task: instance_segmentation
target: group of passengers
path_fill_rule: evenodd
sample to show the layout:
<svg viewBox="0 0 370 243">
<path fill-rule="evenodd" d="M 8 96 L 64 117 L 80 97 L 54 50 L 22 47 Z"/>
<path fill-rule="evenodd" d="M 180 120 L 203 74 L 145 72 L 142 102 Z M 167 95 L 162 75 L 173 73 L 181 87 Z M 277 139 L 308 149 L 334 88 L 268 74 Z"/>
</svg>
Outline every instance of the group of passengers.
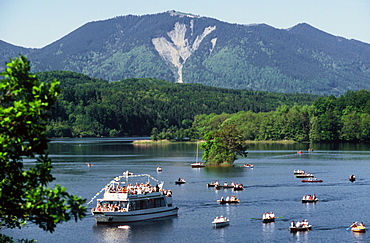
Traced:
<svg viewBox="0 0 370 243">
<path fill-rule="evenodd" d="M 291 227 L 297 227 L 301 228 L 302 227 L 308 227 L 309 225 L 308 221 L 306 218 L 305 220 L 299 221 L 296 222 L 296 224 L 293 220 L 291 223 Z"/>
<path fill-rule="evenodd" d="M 302 199 L 303 200 L 316 200 L 317 198 L 315 194 L 311 195 L 304 195 Z"/>
<path fill-rule="evenodd" d="M 263 214 L 262 219 L 268 219 L 275 218 L 275 214 L 272 212 L 267 212 Z"/>
<path fill-rule="evenodd" d="M 229 197 L 228 195 L 226 198 L 226 199 L 222 196 L 220 200 L 220 201 L 225 202 L 223 201 L 230 202 L 237 201 L 238 200 L 234 194 L 233 196 Z"/>
<path fill-rule="evenodd" d="M 124 186 L 116 185 L 116 184 L 108 186 L 107 191 L 108 189 L 110 193 L 126 193 L 134 195 L 137 194 L 145 194 L 149 193 L 158 192 L 160 191 L 158 184 L 156 186 L 152 186 L 148 183 L 144 184 L 145 183 L 136 183 L 135 185 L 129 184 L 128 186 Z"/>
<path fill-rule="evenodd" d="M 306 172 L 303 170 L 294 170 L 294 173 L 297 174 L 303 174 Z"/>
<path fill-rule="evenodd" d="M 364 223 L 362 221 L 361 223 L 353 222 L 351 226 L 350 227 L 350 228 L 361 227 L 365 227 Z"/>
<path fill-rule="evenodd" d="M 123 212 L 127 210 L 127 208 L 122 206 L 118 203 L 104 203 L 102 206 L 101 203 L 98 203 L 96 209 L 92 209 L 98 211 L 103 211 L 108 212 L 106 211 L 113 212 Z"/>
</svg>

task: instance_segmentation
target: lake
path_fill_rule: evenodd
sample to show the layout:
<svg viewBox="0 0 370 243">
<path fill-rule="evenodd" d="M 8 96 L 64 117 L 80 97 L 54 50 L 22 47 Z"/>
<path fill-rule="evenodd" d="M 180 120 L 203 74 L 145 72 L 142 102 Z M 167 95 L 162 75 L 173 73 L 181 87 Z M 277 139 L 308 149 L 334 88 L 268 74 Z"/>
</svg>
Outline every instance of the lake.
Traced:
<svg viewBox="0 0 370 243">
<path fill-rule="evenodd" d="M 89 212 L 83 221 L 62 223 L 52 235 L 32 225 L 21 230 L 2 230 L 2 233 L 17 238 L 35 239 L 42 243 L 47 242 L 370 242 L 370 233 L 353 233 L 346 230 L 354 221 L 370 224 L 368 215 L 370 183 L 370 144 L 321 144 L 310 145 L 313 151 L 308 153 L 309 144 L 251 144 L 247 158 L 241 158 L 236 161 L 234 167 L 222 168 L 191 168 L 190 164 L 196 161 L 196 144 L 186 143 L 134 145 L 127 143 L 127 139 L 111 139 L 107 138 L 95 139 L 55 139 L 50 142 L 50 156 L 53 161 L 53 174 L 56 178 L 55 183 L 66 187 L 69 192 L 80 196 L 90 201 L 107 183 L 127 170 L 136 174 L 150 174 L 155 178 L 165 182 L 164 188 L 172 190 L 174 203 L 180 209 L 177 217 L 130 223 L 130 230 L 118 229 L 116 225 L 97 225 L 94 218 Z M 205 184 L 215 181 L 243 183 L 245 187 L 244 191 L 220 190 L 209 188 Z M 292 174 L 294 169 L 301 169 L 314 174 L 318 179 L 322 179 L 324 183 L 303 183 Z M 307 219 L 313 226 L 311 231 L 292 234 L 288 230 L 290 222 Z M 214 218 L 222 215 L 230 218 L 230 226 L 214 229 L 211 222 Z M 242 201 L 236 205 L 219 205 L 215 200 L 233 195 Z M 261 218 L 264 212 L 274 212 L 278 218 L 274 223 L 262 224 L 261 220 L 250 219 Z M 319 200 L 316 204 L 301 204 L 302 195 L 315 194 Z M 180 177 L 184 178 L 188 183 L 181 185 L 175 185 L 174 181 Z M 347 179 L 353 173 L 357 179 L 353 184 Z M 250 169 L 241 167 L 245 163 L 254 164 L 254 168 Z M 25 160 L 26 167 L 34 162 Z M 162 167 L 162 172 L 155 171 L 158 166 Z M 88 207 L 95 207 L 96 199 Z M 90 168 L 85 163 L 94 164 Z"/>
</svg>

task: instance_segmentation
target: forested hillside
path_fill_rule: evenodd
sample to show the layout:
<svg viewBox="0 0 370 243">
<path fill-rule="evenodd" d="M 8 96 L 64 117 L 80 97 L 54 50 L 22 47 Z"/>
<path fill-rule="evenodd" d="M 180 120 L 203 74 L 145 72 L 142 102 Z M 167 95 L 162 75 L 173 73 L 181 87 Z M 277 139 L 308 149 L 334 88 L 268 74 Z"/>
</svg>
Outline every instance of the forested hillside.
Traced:
<svg viewBox="0 0 370 243">
<path fill-rule="evenodd" d="M 235 113 L 240 111 L 263 112 L 274 111 L 278 106 L 311 105 L 319 96 L 307 94 L 294 94 L 272 93 L 260 91 L 227 89 L 210 87 L 199 84 L 181 84 L 149 78 L 143 79 L 129 79 L 113 82 L 92 78 L 82 74 L 66 71 L 56 71 L 52 72 L 45 72 L 37 74 L 41 81 L 49 81 L 56 78 L 61 82 L 62 93 L 58 98 L 49 128 L 49 137 L 109 136 L 150 135 L 154 127 L 160 131 L 164 129 L 174 130 L 191 128 L 193 120 L 196 115 L 209 114 Z"/>
<path fill-rule="evenodd" d="M 129 78 L 151 78 L 181 83 L 197 83 L 216 87 L 287 93 L 308 93 L 322 95 L 342 95 L 349 90 L 356 91 L 362 89 L 370 90 L 370 44 L 331 35 L 304 23 L 300 24 L 288 29 L 278 29 L 264 24 L 252 25 L 231 24 L 215 19 L 172 11 L 163 13 L 139 16 L 131 15 L 87 23 L 60 39 L 40 49 L 20 48 L 0 41 L 0 61 L 5 62 L 19 54 L 27 55 L 31 63 L 33 72 L 67 70 L 85 74 L 95 78 L 111 81 L 116 81 Z"/>
<path fill-rule="evenodd" d="M 320 97 L 311 105 L 297 105 L 290 107 L 285 105 L 278 107 L 275 111 L 256 113 L 249 111 L 244 111 L 232 114 L 217 114 L 201 115 L 196 117 L 193 125 L 193 129 L 198 132 L 200 137 L 202 137 L 209 132 L 220 129 L 225 125 L 232 124 L 241 131 L 245 140 L 286 140 L 320 142 L 370 142 L 370 92 L 365 90 L 361 90 L 356 92 L 350 91 L 338 98 L 333 96 L 324 97 Z"/>
</svg>

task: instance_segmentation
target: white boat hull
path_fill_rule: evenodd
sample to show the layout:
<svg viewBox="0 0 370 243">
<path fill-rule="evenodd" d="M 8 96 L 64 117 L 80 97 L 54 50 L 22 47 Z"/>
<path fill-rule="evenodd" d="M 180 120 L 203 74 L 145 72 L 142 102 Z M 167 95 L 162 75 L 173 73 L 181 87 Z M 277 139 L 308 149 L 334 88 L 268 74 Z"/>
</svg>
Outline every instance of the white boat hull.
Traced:
<svg viewBox="0 0 370 243">
<path fill-rule="evenodd" d="M 229 221 L 224 221 L 226 222 L 221 222 L 213 223 L 214 227 L 221 227 L 228 226 L 229 225 Z"/>
<path fill-rule="evenodd" d="M 92 213 L 98 223 L 114 223 L 116 222 L 123 223 L 140 221 L 159 218 L 172 216 L 176 216 L 178 213 L 178 208 L 176 207 L 163 207 L 162 209 L 158 208 L 154 209 L 156 210 L 151 209 L 134 211 L 124 212 L 101 212 L 93 211 Z"/>
</svg>

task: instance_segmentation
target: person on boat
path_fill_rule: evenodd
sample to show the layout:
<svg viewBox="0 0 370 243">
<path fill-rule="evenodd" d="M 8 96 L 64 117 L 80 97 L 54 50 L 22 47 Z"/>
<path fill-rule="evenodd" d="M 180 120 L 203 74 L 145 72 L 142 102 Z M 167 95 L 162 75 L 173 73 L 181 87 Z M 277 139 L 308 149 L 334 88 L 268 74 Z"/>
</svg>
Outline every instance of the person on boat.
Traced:
<svg viewBox="0 0 370 243">
<path fill-rule="evenodd" d="M 226 201 L 230 201 L 230 197 L 228 195 L 226 198 Z"/>
<path fill-rule="evenodd" d="M 219 182 L 217 181 L 213 184 L 216 186 L 220 185 L 219 184 Z"/>
<path fill-rule="evenodd" d="M 295 226 L 298 227 L 302 227 L 302 225 L 301 221 L 297 221 Z"/>
<path fill-rule="evenodd" d="M 220 200 L 223 201 L 225 201 L 224 197 L 222 196 Z"/>
<path fill-rule="evenodd" d="M 224 184 L 224 186 L 226 186 L 227 188 L 228 185 L 226 181 Z"/>
<path fill-rule="evenodd" d="M 295 222 L 293 221 L 291 221 L 291 227 L 295 227 Z"/>
<path fill-rule="evenodd" d="M 358 226 L 363 227 L 365 227 L 364 223 L 362 221 L 361 224 L 360 222 Z"/>
<path fill-rule="evenodd" d="M 306 219 L 304 220 L 302 220 L 302 227 L 307 227 L 308 225 L 308 220 Z"/>
<path fill-rule="evenodd" d="M 352 228 L 357 227 L 357 222 L 353 222 L 351 226 L 349 227 Z"/>
<path fill-rule="evenodd" d="M 275 214 L 272 212 L 270 212 L 269 217 L 271 218 L 275 218 Z"/>
</svg>

